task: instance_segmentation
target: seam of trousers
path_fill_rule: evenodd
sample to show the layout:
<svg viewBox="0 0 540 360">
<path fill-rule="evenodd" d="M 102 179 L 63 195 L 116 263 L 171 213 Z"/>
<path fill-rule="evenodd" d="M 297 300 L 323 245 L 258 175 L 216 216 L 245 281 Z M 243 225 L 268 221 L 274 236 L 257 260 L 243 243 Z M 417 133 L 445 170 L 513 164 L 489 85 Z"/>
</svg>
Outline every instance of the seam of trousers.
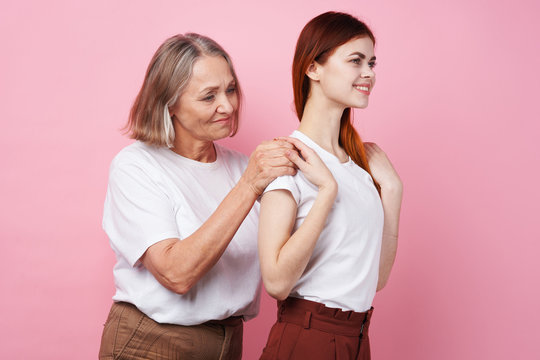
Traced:
<svg viewBox="0 0 540 360">
<path fill-rule="evenodd" d="M 135 334 L 139 329 L 144 318 L 144 315 L 141 315 L 138 320 L 137 324 L 125 343 L 121 350 L 118 354 L 119 355 L 114 357 L 117 359 L 119 359 L 125 350 L 127 346 L 131 341 L 135 335 Z"/>
<path fill-rule="evenodd" d="M 226 350 L 227 344 L 230 343 L 231 335 L 231 331 L 228 331 L 227 326 L 223 326 L 224 334 L 224 338 L 223 343 L 221 348 L 221 352 L 219 358 L 219 360 L 223 360 Z"/>
<path fill-rule="evenodd" d="M 115 335 L 112 349 L 111 350 L 113 351 L 111 351 L 113 359 L 113 360 L 117 357 L 114 354 L 116 347 L 118 334 L 123 313 L 124 313 L 125 309 L 126 308 L 122 307 L 120 313 L 118 317 L 118 322 L 117 320 Z"/>
</svg>

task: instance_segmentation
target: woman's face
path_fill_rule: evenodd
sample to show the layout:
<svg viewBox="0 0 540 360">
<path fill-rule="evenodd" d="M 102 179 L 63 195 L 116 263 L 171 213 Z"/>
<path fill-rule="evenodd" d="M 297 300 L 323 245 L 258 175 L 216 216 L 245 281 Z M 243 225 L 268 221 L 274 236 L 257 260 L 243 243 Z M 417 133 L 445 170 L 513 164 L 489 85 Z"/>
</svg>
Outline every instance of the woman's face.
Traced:
<svg viewBox="0 0 540 360">
<path fill-rule="evenodd" d="M 191 79 L 176 103 L 170 110 L 171 117 L 175 116 L 175 133 L 180 141 L 200 140 L 205 141 L 214 141 L 229 136 L 233 126 L 234 116 L 238 106 L 238 97 L 236 89 L 236 85 L 227 61 L 221 56 L 203 56 L 194 63 Z"/>
<path fill-rule="evenodd" d="M 375 63 L 374 48 L 372 40 L 367 36 L 354 39 L 338 47 L 333 54 L 329 57 L 324 65 L 317 64 L 321 89 L 328 99 L 345 107 L 362 108 L 367 107 L 370 94 L 375 84 L 375 73 L 373 70 Z"/>
</svg>

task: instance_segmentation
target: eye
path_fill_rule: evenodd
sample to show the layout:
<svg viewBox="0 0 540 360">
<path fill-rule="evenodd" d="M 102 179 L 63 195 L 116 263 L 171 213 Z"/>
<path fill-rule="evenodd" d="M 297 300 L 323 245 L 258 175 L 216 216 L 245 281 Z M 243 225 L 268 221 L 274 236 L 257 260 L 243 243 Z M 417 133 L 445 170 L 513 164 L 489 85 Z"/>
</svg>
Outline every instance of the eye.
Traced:
<svg viewBox="0 0 540 360">
<path fill-rule="evenodd" d="M 375 61 L 372 61 L 368 63 L 369 67 L 373 69 L 377 64 Z"/>
<path fill-rule="evenodd" d="M 355 58 L 351 60 L 351 62 L 357 65 L 360 65 L 361 63 L 361 59 L 359 58 Z"/>
<path fill-rule="evenodd" d="M 214 100 L 215 96 L 213 94 L 209 94 L 211 95 L 208 95 L 201 99 L 203 101 L 209 102 Z"/>
<path fill-rule="evenodd" d="M 236 93 L 236 87 L 234 86 L 232 86 L 230 87 L 225 91 L 229 94 L 232 94 Z"/>
</svg>

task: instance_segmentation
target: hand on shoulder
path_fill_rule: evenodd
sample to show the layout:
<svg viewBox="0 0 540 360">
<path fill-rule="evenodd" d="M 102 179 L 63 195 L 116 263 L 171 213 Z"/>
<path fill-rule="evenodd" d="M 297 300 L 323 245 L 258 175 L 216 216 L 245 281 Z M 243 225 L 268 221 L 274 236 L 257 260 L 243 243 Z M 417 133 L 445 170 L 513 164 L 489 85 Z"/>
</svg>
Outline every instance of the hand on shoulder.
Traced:
<svg viewBox="0 0 540 360">
<path fill-rule="evenodd" d="M 243 175 L 241 180 L 247 184 L 257 196 L 261 195 L 267 185 L 279 176 L 290 175 L 295 175 L 297 170 L 295 165 L 286 155 L 287 152 L 296 152 L 293 145 L 286 141 L 282 140 L 275 140 L 271 141 L 264 141 L 258 145 L 249 158 L 248 165 Z"/>
<path fill-rule="evenodd" d="M 279 138 L 292 144 L 299 151 L 289 151 L 286 155 L 302 172 L 307 179 L 321 190 L 329 190 L 332 192 L 337 192 L 337 184 L 332 174 L 316 152 L 298 139 L 290 137 L 285 138 Z"/>
<path fill-rule="evenodd" d="M 369 142 L 365 142 L 364 145 L 370 169 L 374 178 L 379 184 L 381 186 L 381 190 L 397 190 L 401 191 L 403 186 L 402 182 L 399 176 L 385 152 L 375 143 Z"/>
</svg>

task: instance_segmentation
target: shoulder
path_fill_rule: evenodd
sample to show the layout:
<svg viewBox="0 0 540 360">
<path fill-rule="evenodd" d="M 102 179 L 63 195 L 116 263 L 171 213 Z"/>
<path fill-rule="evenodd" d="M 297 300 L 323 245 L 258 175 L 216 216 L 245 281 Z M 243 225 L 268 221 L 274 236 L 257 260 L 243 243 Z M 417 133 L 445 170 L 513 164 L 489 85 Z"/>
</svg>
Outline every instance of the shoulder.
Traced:
<svg viewBox="0 0 540 360">
<path fill-rule="evenodd" d="M 132 165 L 144 165 L 150 163 L 157 157 L 162 150 L 160 148 L 148 145 L 143 143 L 139 141 L 137 141 L 125 147 L 116 154 L 111 163 L 111 168 L 122 167 Z"/>
<path fill-rule="evenodd" d="M 158 147 L 152 146 L 139 141 L 137 141 L 132 144 L 125 147 L 114 157 L 110 165 L 109 172 L 109 179 L 122 178 L 126 176 L 133 177 L 147 176 L 151 178 L 160 177 L 160 160 L 163 156 L 163 149 Z"/>
</svg>

